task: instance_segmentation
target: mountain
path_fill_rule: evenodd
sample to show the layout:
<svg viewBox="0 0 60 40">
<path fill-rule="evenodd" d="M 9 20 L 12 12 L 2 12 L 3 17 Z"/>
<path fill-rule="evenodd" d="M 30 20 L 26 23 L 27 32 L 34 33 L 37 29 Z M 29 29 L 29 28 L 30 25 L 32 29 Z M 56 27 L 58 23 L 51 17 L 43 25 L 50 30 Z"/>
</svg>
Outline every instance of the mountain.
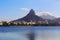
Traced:
<svg viewBox="0 0 60 40">
<path fill-rule="evenodd" d="M 57 18 L 53 20 L 56 22 L 60 22 L 60 18 Z"/>
<path fill-rule="evenodd" d="M 24 21 L 28 22 L 32 20 L 33 21 L 43 21 L 45 20 L 40 17 L 36 15 L 35 14 L 34 10 L 32 8 L 29 13 L 24 17 L 13 21 L 14 22 Z"/>
<path fill-rule="evenodd" d="M 52 20 L 56 18 L 57 17 L 55 17 L 51 15 L 47 12 L 42 12 L 39 16 L 44 19 L 47 19 Z"/>
</svg>

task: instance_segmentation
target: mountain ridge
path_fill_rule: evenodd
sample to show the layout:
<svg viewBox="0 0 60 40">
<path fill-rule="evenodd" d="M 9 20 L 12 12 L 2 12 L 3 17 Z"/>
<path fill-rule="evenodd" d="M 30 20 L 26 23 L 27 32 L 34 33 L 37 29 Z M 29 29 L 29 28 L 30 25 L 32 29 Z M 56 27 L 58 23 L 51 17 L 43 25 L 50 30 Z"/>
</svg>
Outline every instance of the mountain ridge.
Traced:
<svg viewBox="0 0 60 40">
<path fill-rule="evenodd" d="M 48 20 L 49 22 L 53 22 L 53 21 L 56 22 L 57 21 L 57 22 L 60 21 L 60 18 L 56 18 L 54 16 L 50 16 L 49 13 L 48 16 L 43 16 L 47 18 L 42 18 L 42 16 L 38 16 L 35 14 L 35 11 L 32 8 L 30 11 L 26 16 L 23 17 L 18 19 L 14 20 L 10 22 L 23 22 L 24 20 L 25 22 L 35 21 L 35 22 L 39 22 L 39 21 L 45 21 L 45 20 Z M 46 15 L 46 14 L 45 14 Z M 49 17 L 50 17 L 50 18 Z M 49 19 L 48 18 L 49 18 Z M 50 18 L 51 18 L 51 19 Z M 58 21 L 57 21 L 58 20 Z"/>
<path fill-rule="evenodd" d="M 35 12 L 32 8 L 29 13 L 24 17 L 13 21 L 13 22 L 17 21 L 15 22 L 24 21 L 28 22 L 32 20 L 33 21 L 41 21 L 45 20 L 40 17 L 36 15 L 35 16 Z"/>
</svg>

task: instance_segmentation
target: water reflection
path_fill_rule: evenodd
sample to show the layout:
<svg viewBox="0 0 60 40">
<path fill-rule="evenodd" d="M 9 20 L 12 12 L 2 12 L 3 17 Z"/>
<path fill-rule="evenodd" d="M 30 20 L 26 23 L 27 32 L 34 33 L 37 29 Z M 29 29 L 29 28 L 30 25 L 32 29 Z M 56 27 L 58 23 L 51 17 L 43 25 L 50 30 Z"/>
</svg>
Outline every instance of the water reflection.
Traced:
<svg viewBox="0 0 60 40">
<path fill-rule="evenodd" d="M 14 32 L 9 31 L 11 32 L 0 32 L 0 40 L 60 40 L 60 29 L 56 28 L 58 29 L 52 29 L 54 30 L 50 29 L 47 29 L 41 30 L 41 27 L 40 29 L 38 28 L 26 28 L 26 31 L 24 27 L 24 31 L 20 30 L 16 31 L 17 32 L 13 31 L 13 28 L 12 31 Z M 19 29 L 21 28 L 16 28 Z M 23 29 L 23 28 L 22 27 L 22 29 Z M 43 28 L 42 27 L 42 29 L 43 29 Z M 11 29 L 10 28 L 10 30 L 11 30 Z M 6 30 L 5 29 L 5 31 L 6 31 Z"/>
<path fill-rule="evenodd" d="M 28 32 L 29 35 L 28 36 L 29 40 L 60 40 L 60 30 L 57 29 L 51 30 L 46 29 L 48 30 L 42 30 L 36 31 L 31 28 L 29 34 Z"/>
<path fill-rule="evenodd" d="M 33 28 L 31 26 L 28 33 L 28 35 L 27 35 L 29 40 L 35 40 L 35 32 Z"/>
</svg>

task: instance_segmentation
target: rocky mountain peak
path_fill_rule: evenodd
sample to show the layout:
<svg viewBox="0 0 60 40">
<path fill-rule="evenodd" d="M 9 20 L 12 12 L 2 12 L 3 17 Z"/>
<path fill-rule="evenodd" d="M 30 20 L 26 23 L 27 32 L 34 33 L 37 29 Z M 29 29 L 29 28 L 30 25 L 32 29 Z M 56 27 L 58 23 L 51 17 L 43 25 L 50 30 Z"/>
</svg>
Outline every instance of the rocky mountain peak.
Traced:
<svg viewBox="0 0 60 40">
<path fill-rule="evenodd" d="M 35 15 L 35 12 L 32 8 L 28 14 L 29 15 Z"/>
<path fill-rule="evenodd" d="M 23 21 L 28 22 L 32 21 L 30 20 L 34 21 L 39 22 L 37 21 L 41 21 L 45 20 L 40 17 L 36 15 L 35 16 L 35 12 L 32 8 L 29 13 L 25 16 L 23 18 L 19 18 L 19 19 L 13 21 L 13 22 L 17 21 L 17 22 L 25 20 Z"/>
</svg>

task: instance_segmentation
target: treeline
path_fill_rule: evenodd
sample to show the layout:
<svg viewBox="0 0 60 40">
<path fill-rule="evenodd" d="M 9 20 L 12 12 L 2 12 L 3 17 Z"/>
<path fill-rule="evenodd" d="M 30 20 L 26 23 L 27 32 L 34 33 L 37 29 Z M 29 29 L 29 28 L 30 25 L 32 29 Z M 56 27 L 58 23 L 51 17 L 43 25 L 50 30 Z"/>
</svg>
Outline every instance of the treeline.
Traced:
<svg viewBox="0 0 60 40">
<path fill-rule="evenodd" d="M 9 24 L 7 23 L 2 24 L 4 25 L 0 25 L 1 26 L 60 26 L 60 24 L 18 24 L 20 23 L 16 24 L 12 24 L 14 23 Z"/>
</svg>

